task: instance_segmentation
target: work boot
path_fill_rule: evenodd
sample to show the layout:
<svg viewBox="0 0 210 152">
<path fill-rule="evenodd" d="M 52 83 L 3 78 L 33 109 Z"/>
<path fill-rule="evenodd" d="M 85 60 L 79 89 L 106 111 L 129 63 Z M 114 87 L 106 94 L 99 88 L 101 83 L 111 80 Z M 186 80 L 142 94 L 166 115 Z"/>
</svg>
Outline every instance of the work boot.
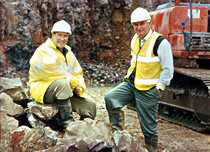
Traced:
<svg viewBox="0 0 210 152">
<path fill-rule="evenodd" d="M 157 148 L 158 138 L 156 137 L 157 138 L 153 138 L 145 137 L 145 145 L 146 149 L 150 152 L 157 152 Z"/>
<path fill-rule="evenodd" d="M 59 132 L 63 132 L 64 128 L 65 129 L 62 122 L 61 117 L 60 119 L 59 117 L 55 119 L 55 123 L 54 126 Z"/>
<path fill-rule="evenodd" d="M 124 117 L 124 112 L 122 111 L 110 111 L 108 112 L 110 123 L 110 124 L 112 128 L 113 134 L 115 131 L 122 130 L 124 129 L 125 122 Z"/>
<path fill-rule="evenodd" d="M 59 112 L 60 112 L 61 119 L 63 126 L 64 129 L 72 122 L 74 121 L 72 113 L 72 109 L 70 101 L 70 99 L 66 99 L 64 100 L 57 100 Z"/>
</svg>

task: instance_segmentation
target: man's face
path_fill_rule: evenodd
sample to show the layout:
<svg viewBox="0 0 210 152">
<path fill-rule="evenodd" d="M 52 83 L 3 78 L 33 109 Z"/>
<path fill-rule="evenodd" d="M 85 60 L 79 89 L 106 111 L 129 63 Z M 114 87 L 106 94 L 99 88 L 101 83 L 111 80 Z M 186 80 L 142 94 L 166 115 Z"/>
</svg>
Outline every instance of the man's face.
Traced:
<svg viewBox="0 0 210 152">
<path fill-rule="evenodd" d="M 52 32 L 52 39 L 56 46 L 61 50 L 62 50 L 67 43 L 68 41 L 69 33 L 63 32 L 56 32 L 54 35 Z"/>
<path fill-rule="evenodd" d="M 145 21 L 134 22 L 133 24 L 134 30 L 134 32 L 138 34 L 138 36 L 142 39 L 147 35 L 150 29 L 150 23 L 145 20 Z"/>
</svg>

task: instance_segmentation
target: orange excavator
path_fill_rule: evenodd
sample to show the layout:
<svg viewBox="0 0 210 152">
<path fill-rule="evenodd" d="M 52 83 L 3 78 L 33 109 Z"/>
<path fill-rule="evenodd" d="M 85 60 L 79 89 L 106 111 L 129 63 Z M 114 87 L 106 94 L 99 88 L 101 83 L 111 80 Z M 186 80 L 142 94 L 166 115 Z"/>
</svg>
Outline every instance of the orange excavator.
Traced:
<svg viewBox="0 0 210 152">
<path fill-rule="evenodd" d="M 170 42 L 174 59 L 174 76 L 170 85 L 166 89 L 160 100 L 159 109 L 159 118 L 188 127 L 199 132 L 210 132 L 210 4 L 196 4 L 191 1 L 171 0 L 172 2 L 158 6 L 156 10 L 150 13 L 151 15 L 151 28 L 165 36 L 166 39 Z M 136 107 L 128 104 L 128 108 L 134 109 Z"/>
</svg>

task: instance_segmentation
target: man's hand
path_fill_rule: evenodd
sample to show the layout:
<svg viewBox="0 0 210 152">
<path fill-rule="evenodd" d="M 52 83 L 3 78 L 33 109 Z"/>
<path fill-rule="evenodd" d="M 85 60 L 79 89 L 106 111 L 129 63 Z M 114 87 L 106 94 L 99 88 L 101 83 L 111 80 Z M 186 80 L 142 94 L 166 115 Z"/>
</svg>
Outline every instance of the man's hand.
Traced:
<svg viewBox="0 0 210 152">
<path fill-rule="evenodd" d="M 159 89 L 156 88 L 157 93 L 160 94 L 160 92 L 163 90 Z"/>
<path fill-rule="evenodd" d="M 76 95 L 80 96 L 82 92 L 82 88 L 80 88 L 79 84 L 75 89 L 74 91 Z"/>
</svg>

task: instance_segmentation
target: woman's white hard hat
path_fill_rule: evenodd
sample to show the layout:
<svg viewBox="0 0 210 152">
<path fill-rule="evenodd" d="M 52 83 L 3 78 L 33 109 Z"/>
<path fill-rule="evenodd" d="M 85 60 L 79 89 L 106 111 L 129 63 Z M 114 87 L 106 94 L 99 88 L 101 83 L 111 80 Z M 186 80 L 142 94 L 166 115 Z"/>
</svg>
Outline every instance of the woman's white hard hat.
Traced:
<svg viewBox="0 0 210 152">
<path fill-rule="evenodd" d="M 131 17 L 131 23 L 133 24 L 135 22 L 143 21 L 147 20 L 147 22 L 150 22 L 151 18 L 149 13 L 146 9 L 139 7 L 137 8 L 132 12 Z"/>
<path fill-rule="evenodd" d="M 56 32 L 66 32 L 70 34 L 71 34 L 71 28 L 69 24 L 65 21 L 63 20 L 61 20 L 57 22 L 53 25 L 52 31 L 51 29 L 51 33 Z"/>
</svg>

